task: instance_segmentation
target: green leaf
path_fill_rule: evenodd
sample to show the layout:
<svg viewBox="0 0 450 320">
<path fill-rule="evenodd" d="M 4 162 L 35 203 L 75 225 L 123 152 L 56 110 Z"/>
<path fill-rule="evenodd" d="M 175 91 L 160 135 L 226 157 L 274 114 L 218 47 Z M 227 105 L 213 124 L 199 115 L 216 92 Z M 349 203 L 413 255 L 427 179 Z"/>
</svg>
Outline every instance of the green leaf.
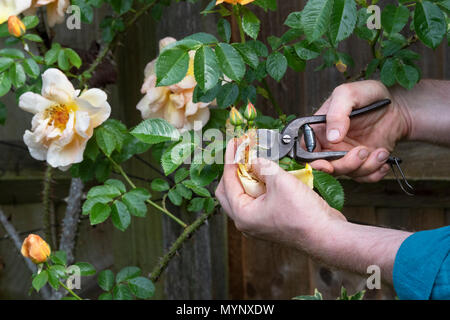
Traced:
<svg viewBox="0 0 450 320">
<path fill-rule="evenodd" d="M 50 260 L 54 263 L 58 265 L 66 265 L 67 263 L 67 257 L 66 252 L 62 251 L 55 251 L 51 253 Z"/>
<path fill-rule="evenodd" d="M 291 12 L 288 16 L 284 23 L 285 25 L 295 29 L 300 29 L 302 28 L 301 21 L 301 16 L 302 12 L 300 11 L 296 12 Z"/>
<path fill-rule="evenodd" d="M 92 207 L 97 203 L 101 203 L 105 204 L 111 202 L 113 199 L 111 197 L 105 196 L 97 196 L 89 198 L 83 203 L 82 209 L 82 213 L 83 215 L 87 215 L 91 213 Z"/>
<path fill-rule="evenodd" d="M 70 69 L 70 65 L 69 60 L 66 54 L 65 50 L 60 50 L 57 57 L 58 67 L 63 70 L 66 71 Z"/>
<path fill-rule="evenodd" d="M 188 200 L 190 200 L 192 197 L 192 191 L 186 187 L 182 184 L 177 184 L 174 190 L 175 190 L 175 192 L 182 196 L 184 198 Z"/>
<path fill-rule="evenodd" d="M 186 75 L 188 70 L 189 64 L 189 54 L 187 50 L 176 48 L 165 50 L 159 55 L 156 64 L 157 86 L 168 86 L 180 82 Z"/>
<path fill-rule="evenodd" d="M 122 201 L 126 205 L 128 209 L 131 214 L 137 217 L 145 217 L 147 210 L 147 204 L 144 202 L 150 198 L 150 193 L 146 189 L 142 188 L 137 188 L 130 191 L 123 196 Z"/>
<path fill-rule="evenodd" d="M 367 24 L 368 19 L 371 15 L 368 13 L 366 8 L 362 8 L 358 10 L 357 17 L 357 22 L 355 30 L 355 34 L 360 38 L 367 41 L 372 41 L 376 38 L 377 31 L 373 29 L 368 29 Z"/>
<path fill-rule="evenodd" d="M 315 288 L 314 295 L 310 296 L 306 295 L 294 297 L 293 300 L 323 300 L 322 294 L 316 289 Z"/>
<path fill-rule="evenodd" d="M 396 81 L 395 76 L 395 63 L 394 59 L 388 58 L 384 63 L 381 69 L 380 78 L 384 85 L 389 86 L 390 86 L 394 85 Z"/>
<path fill-rule="evenodd" d="M 95 225 L 103 222 L 107 220 L 111 213 L 111 208 L 107 205 L 103 203 L 99 202 L 95 203 L 90 211 L 90 223 L 91 225 Z"/>
<path fill-rule="evenodd" d="M 282 43 L 282 42 L 281 38 L 274 36 L 269 36 L 268 38 L 267 36 L 267 41 L 272 50 L 274 51 L 278 49 Z"/>
<path fill-rule="evenodd" d="M 23 64 L 24 70 L 31 78 L 36 79 L 40 74 L 40 68 L 38 64 L 33 59 L 29 58 L 25 60 Z"/>
<path fill-rule="evenodd" d="M 345 198 L 343 189 L 341 185 L 335 178 L 328 174 L 321 171 L 313 170 L 314 180 L 314 186 L 320 194 L 327 202 L 330 206 L 340 211 L 343 207 Z"/>
<path fill-rule="evenodd" d="M 401 31 L 408 21 L 410 14 L 409 10 L 405 6 L 399 5 L 398 7 L 389 3 L 383 10 L 381 17 L 381 23 L 384 30 L 386 32 L 389 34 L 397 33 Z"/>
<path fill-rule="evenodd" d="M 214 199 L 212 198 L 206 198 L 205 201 L 204 205 L 204 209 L 206 213 L 211 213 L 214 209 L 216 205 L 216 203 Z"/>
<path fill-rule="evenodd" d="M 125 193 L 126 191 L 126 187 L 122 181 L 115 179 L 107 179 L 104 184 L 107 185 L 113 186 L 118 189 L 120 193 Z"/>
<path fill-rule="evenodd" d="M 73 66 L 75 66 L 77 69 L 81 67 L 82 61 L 80 57 L 74 50 L 70 48 L 65 48 L 64 51 L 65 55 Z"/>
<path fill-rule="evenodd" d="M 147 278 L 143 277 L 137 277 L 128 281 L 128 283 L 132 293 L 138 298 L 143 299 L 147 299 L 153 296 L 155 291 L 155 287 L 151 280 Z"/>
<path fill-rule="evenodd" d="M 46 52 L 44 58 L 45 64 L 47 65 L 51 65 L 55 63 L 58 60 L 59 52 L 62 50 L 60 45 L 57 43 L 56 43 L 52 45 L 51 49 Z"/>
<path fill-rule="evenodd" d="M 170 191 L 169 189 L 168 196 L 169 200 L 176 206 L 180 206 L 183 200 L 182 196 L 176 190 L 172 189 Z"/>
<path fill-rule="evenodd" d="M 410 65 L 399 62 L 396 67 L 395 77 L 398 83 L 407 89 L 411 89 L 418 82 L 420 78 L 420 74 L 416 68 Z"/>
<path fill-rule="evenodd" d="M 130 289 L 127 285 L 123 284 L 120 284 L 115 287 L 114 286 L 113 295 L 113 299 L 116 300 L 133 300 L 133 297 Z"/>
<path fill-rule="evenodd" d="M 208 185 L 218 177 L 219 173 L 219 171 L 218 166 L 214 165 L 209 165 L 192 163 L 190 169 L 190 176 L 191 180 L 199 186 L 200 186 L 204 187 Z"/>
<path fill-rule="evenodd" d="M 117 200 L 113 202 L 111 209 L 111 219 L 113 223 L 114 226 L 118 229 L 122 231 L 124 231 L 127 229 L 131 222 L 131 217 L 127 207 L 123 202 Z"/>
<path fill-rule="evenodd" d="M 192 190 L 192 191 L 200 196 L 205 197 L 211 197 L 211 195 L 209 191 L 205 188 L 198 185 L 193 181 L 191 180 L 186 180 L 182 182 L 186 187 Z"/>
<path fill-rule="evenodd" d="M 246 45 L 251 47 L 256 53 L 258 56 L 263 57 L 267 57 L 269 53 L 268 54 L 268 50 L 265 44 L 258 40 L 251 40 L 246 42 Z"/>
<path fill-rule="evenodd" d="M 146 143 L 151 144 L 156 144 L 161 142 L 170 141 L 176 141 L 180 139 L 180 135 L 178 130 L 165 120 L 161 119 L 147 119 L 135 127 L 130 133 L 138 139 Z"/>
<path fill-rule="evenodd" d="M 95 268 L 90 263 L 84 262 L 78 262 L 74 264 L 80 268 L 80 275 L 83 276 L 87 276 L 94 275 L 96 272 Z"/>
<path fill-rule="evenodd" d="M 354 0 L 334 0 L 329 29 L 330 33 L 330 38 L 333 44 L 337 45 L 336 44 L 345 39 L 349 37 L 352 33 L 355 27 L 357 18 L 357 14 L 356 3 Z"/>
<path fill-rule="evenodd" d="M 289 46 L 285 46 L 284 48 L 284 52 L 283 52 L 287 60 L 288 66 L 295 71 L 298 72 L 304 71 L 306 66 L 306 61 L 300 58 L 299 57 L 296 53 L 296 52 L 294 48 Z"/>
<path fill-rule="evenodd" d="M 277 1 L 275 0 L 256 0 L 252 3 L 254 4 L 261 7 L 262 8 L 266 11 L 268 10 L 275 11 L 277 10 Z"/>
<path fill-rule="evenodd" d="M 190 172 L 185 168 L 184 167 L 177 170 L 174 176 L 175 183 L 179 183 L 188 177 Z"/>
<path fill-rule="evenodd" d="M 220 87 L 220 88 L 219 94 L 218 92 L 216 99 L 217 99 L 217 104 L 219 108 L 225 108 L 235 103 L 239 95 L 239 87 L 234 83 L 228 83 Z"/>
<path fill-rule="evenodd" d="M 60 287 L 58 274 L 54 268 L 50 267 L 51 268 L 47 269 L 48 275 L 48 282 L 53 288 L 57 290 Z"/>
<path fill-rule="evenodd" d="M 98 145 L 101 150 L 108 156 L 110 156 L 113 151 L 115 150 L 116 146 L 116 141 L 114 133 L 107 129 L 107 128 L 102 127 L 95 129 L 95 137 Z"/>
<path fill-rule="evenodd" d="M 287 60 L 285 56 L 277 51 L 271 53 L 267 59 L 266 64 L 266 69 L 268 73 L 271 77 L 277 81 L 280 81 L 286 72 L 287 68 Z"/>
<path fill-rule="evenodd" d="M 229 41 L 230 43 L 231 33 L 231 27 L 229 22 L 226 19 L 220 18 L 217 24 L 218 33 L 222 40 L 228 43 Z"/>
<path fill-rule="evenodd" d="M 21 50 L 12 48 L 6 48 L 0 50 L 0 56 L 7 57 L 15 59 L 23 59 L 25 58 L 24 54 Z"/>
<path fill-rule="evenodd" d="M 26 76 L 25 71 L 21 63 L 15 63 L 10 67 L 9 72 L 9 76 L 12 83 L 16 89 L 20 88 L 24 85 L 26 80 Z"/>
<path fill-rule="evenodd" d="M 244 32 L 252 38 L 255 39 L 259 36 L 258 35 L 260 28 L 260 21 L 256 15 L 251 11 L 245 7 L 241 7 L 242 19 L 242 25 Z"/>
<path fill-rule="evenodd" d="M 42 287 L 47 283 L 48 279 L 48 274 L 47 270 L 43 270 L 38 274 L 36 275 L 32 281 L 32 285 L 35 290 L 39 292 Z"/>
<path fill-rule="evenodd" d="M 235 43 L 231 45 L 239 52 L 245 63 L 247 63 L 251 68 L 255 69 L 258 67 L 259 63 L 259 59 L 257 54 L 253 48 L 246 43 L 245 44 L 241 43 Z"/>
<path fill-rule="evenodd" d="M 123 14 L 127 12 L 131 9 L 133 4 L 133 0 L 111 0 L 107 2 L 109 2 L 113 10 L 119 14 L 119 15 Z"/>
<path fill-rule="evenodd" d="M 113 297 L 111 293 L 109 292 L 105 292 L 101 294 L 98 298 L 98 300 L 113 300 Z"/>
<path fill-rule="evenodd" d="M 194 62 L 194 73 L 197 83 L 201 89 L 207 91 L 214 87 L 217 83 L 219 79 L 220 74 L 219 69 L 219 63 L 214 52 L 209 46 L 203 46 L 196 51 Z"/>
<path fill-rule="evenodd" d="M 97 282 L 100 287 L 101 288 L 106 291 L 110 291 L 113 288 L 114 284 L 114 273 L 110 270 L 104 270 L 100 272 L 98 276 Z"/>
<path fill-rule="evenodd" d="M 169 190 L 170 188 L 170 187 L 169 183 L 165 180 L 160 178 L 157 178 L 153 180 L 151 184 L 151 188 L 152 190 L 160 192 Z"/>
<path fill-rule="evenodd" d="M 6 94 L 10 91 L 11 87 L 11 81 L 7 72 L 3 72 L 5 73 L 0 73 L 0 97 L 4 96 Z"/>
<path fill-rule="evenodd" d="M 202 209 L 203 211 L 204 204 L 206 199 L 204 198 L 195 198 L 190 201 L 188 206 L 187 209 L 190 212 L 200 212 Z"/>
<path fill-rule="evenodd" d="M 201 33 L 196 33 L 189 36 L 185 37 L 185 39 L 190 39 L 198 41 L 204 44 L 213 44 L 218 43 L 218 41 L 216 37 L 208 33 L 200 32 Z"/>
<path fill-rule="evenodd" d="M 6 57 L 0 57 L 0 73 L 10 68 L 10 66 L 14 64 L 14 59 Z"/>
<path fill-rule="evenodd" d="M 127 266 L 129 267 L 125 267 L 118 272 L 116 276 L 116 283 L 118 284 L 125 281 L 129 280 L 133 278 L 139 277 L 141 274 L 141 269 L 137 267 L 133 266 Z"/>
<path fill-rule="evenodd" d="M 310 60 L 318 57 L 319 56 L 321 51 L 319 47 L 314 43 L 310 43 L 306 40 L 304 40 L 300 42 L 295 44 L 294 47 L 296 53 L 300 59 L 305 60 Z"/>
<path fill-rule="evenodd" d="M 182 141 L 178 143 L 173 145 L 164 152 L 161 159 L 161 163 L 164 173 L 168 175 L 175 171 L 192 153 L 194 150 L 194 144 L 190 141 Z"/>
<path fill-rule="evenodd" d="M 215 51 L 221 69 L 223 73 L 231 79 L 236 81 L 240 81 L 243 77 L 245 73 L 245 65 L 243 60 L 240 54 L 231 45 L 224 43 L 219 43 L 216 48 Z"/>
<path fill-rule="evenodd" d="M 309 0 L 304 8 L 302 12 L 301 19 L 301 24 L 307 39 L 311 42 L 316 40 L 320 38 L 326 31 L 328 27 L 333 6 L 333 0 Z"/>
<path fill-rule="evenodd" d="M 22 20 L 27 30 L 32 29 L 38 25 L 39 23 L 39 19 L 37 16 L 31 15 L 29 16 L 25 16 Z"/>
<path fill-rule="evenodd" d="M 91 188 L 87 194 L 87 198 L 99 197 L 100 196 L 104 197 L 113 198 L 117 197 L 121 195 L 121 193 L 119 189 L 113 185 L 109 185 L 105 184 L 106 185 L 96 186 Z"/>
<path fill-rule="evenodd" d="M 43 40 L 39 35 L 35 34 L 29 34 L 31 33 L 23 35 L 23 39 L 30 40 L 28 41 L 36 42 L 40 43 L 44 41 Z"/>
<path fill-rule="evenodd" d="M 416 7 L 414 13 L 414 28 L 417 35 L 422 42 L 427 46 L 434 49 L 440 44 L 447 30 L 447 26 L 443 12 L 434 4 L 428 1 L 422 1 L 416 3 Z"/>
</svg>

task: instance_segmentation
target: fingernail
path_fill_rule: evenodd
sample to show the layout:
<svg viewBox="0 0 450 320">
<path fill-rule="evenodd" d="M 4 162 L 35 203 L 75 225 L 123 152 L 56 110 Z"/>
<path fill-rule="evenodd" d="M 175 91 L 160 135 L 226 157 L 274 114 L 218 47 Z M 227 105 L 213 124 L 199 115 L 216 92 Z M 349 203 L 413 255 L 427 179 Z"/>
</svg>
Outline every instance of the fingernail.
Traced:
<svg viewBox="0 0 450 320">
<path fill-rule="evenodd" d="M 361 160 L 365 160 L 368 157 L 369 153 L 367 149 L 361 149 L 358 153 L 358 155 Z"/>
<path fill-rule="evenodd" d="M 340 133 L 339 130 L 335 129 L 333 129 L 328 131 L 327 138 L 330 142 L 335 141 L 340 137 Z"/>
<path fill-rule="evenodd" d="M 377 160 L 380 162 L 384 162 L 388 159 L 389 155 L 387 152 L 383 151 L 379 153 L 377 157 Z"/>
</svg>

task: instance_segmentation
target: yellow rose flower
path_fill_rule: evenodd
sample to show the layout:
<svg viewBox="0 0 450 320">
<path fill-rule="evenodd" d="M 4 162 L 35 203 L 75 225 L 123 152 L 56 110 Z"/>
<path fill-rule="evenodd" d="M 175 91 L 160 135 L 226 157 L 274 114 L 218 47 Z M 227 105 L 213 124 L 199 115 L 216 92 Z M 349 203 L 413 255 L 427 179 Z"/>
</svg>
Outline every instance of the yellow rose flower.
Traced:
<svg viewBox="0 0 450 320">
<path fill-rule="evenodd" d="M 9 17 L 14 15 L 18 15 L 28 9 L 31 5 L 31 0 L 0 0 L 0 24 L 1 24 L 8 20 Z"/>
<path fill-rule="evenodd" d="M 156 59 L 150 62 L 146 67 L 144 71 L 145 79 L 140 92 L 145 95 L 139 102 L 136 108 L 140 111 L 143 119 L 156 118 L 161 118 L 166 120 L 182 132 L 192 130 L 196 121 L 202 127 L 209 121 L 210 113 L 208 107 L 212 103 L 194 103 L 192 100 L 194 90 L 197 84 L 193 72 L 193 60 L 196 52 L 190 52 L 190 63 L 188 71 L 184 79 L 176 84 L 169 86 L 156 87 L 156 78 L 155 67 Z M 167 45 L 177 40 L 168 36 L 160 41 L 160 52 Z"/>
<path fill-rule="evenodd" d="M 16 37 L 21 37 L 26 32 L 26 28 L 22 21 L 16 16 L 14 15 L 8 18 L 8 30 L 10 34 Z"/>
<path fill-rule="evenodd" d="M 235 161 L 238 165 L 237 174 L 246 193 L 255 198 L 259 197 L 266 192 L 265 184 L 257 178 L 257 177 L 252 171 L 252 162 L 257 156 L 257 143 L 256 132 L 255 130 L 251 130 L 241 137 L 236 153 Z M 289 171 L 288 172 L 304 183 L 313 190 L 313 175 L 311 166 L 307 163 L 304 169 Z"/>
<path fill-rule="evenodd" d="M 81 162 L 87 141 L 92 137 L 93 130 L 109 118 L 111 110 L 106 93 L 99 89 L 91 89 L 81 92 L 76 90 L 64 74 L 59 69 L 47 69 L 42 76 L 42 95 L 31 92 L 26 92 L 19 97 L 19 108 L 34 114 L 31 131 L 27 130 L 24 135 L 24 141 L 27 146 L 32 157 L 38 160 L 46 160 L 49 165 L 66 171 L 72 164 Z"/>
<path fill-rule="evenodd" d="M 217 0 L 216 3 L 216 5 L 223 3 L 223 2 L 228 3 L 234 5 L 238 4 L 243 5 L 249 4 L 250 3 L 254 1 L 255 0 Z"/>
<path fill-rule="evenodd" d="M 21 254 L 25 257 L 30 259 L 36 264 L 42 263 L 46 262 L 49 256 L 50 256 L 51 250 L 48 244 L 39 236 L 34 234 L 30 234 L 24 241 L 21 250 Z"/>
</svg>

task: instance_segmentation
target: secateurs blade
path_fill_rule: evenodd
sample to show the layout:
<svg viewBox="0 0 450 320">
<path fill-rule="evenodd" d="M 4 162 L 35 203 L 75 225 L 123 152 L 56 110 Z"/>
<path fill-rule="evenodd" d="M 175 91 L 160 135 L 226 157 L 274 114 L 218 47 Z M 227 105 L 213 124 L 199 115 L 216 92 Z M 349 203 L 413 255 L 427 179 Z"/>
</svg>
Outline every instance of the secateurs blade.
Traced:
<svg viewBox="0 0 450 320">
<path fill-rule="evenodd" d="M 276 130 L 260 129 L 257 130 L 258 140 L 258 157 L 261 157 L 276 161 L 287 156 L 301 162 L 310 162 L 321 159 L 328 160 L 335 160 L 344 157 L 348 151 L 332 151 L 314 152 L 316 145 L 316 139 L 314 131 L 310 125 L 315 124 L 326 123 L 326 115 L 312 115 L 314 116 L 296 118 L 287 124 L 280 132 Z M 413 195 L 413 188 L 408 182 L 400 166 L 402 160 L 396 157 L 390 156 L 386 161 L 390 166 L 402 190 L 409 195 Z M 354 110 L 350 115 L 350 118 L 373 111 L 386 106 L 392 102 L 388 99 L 384 99 L 362 108 Z M 306 150 L 302 148 L 302 137 L 305 146 Z M 399 171 L 401 177 L 399 177 L 396 171 Z"/>
</svg>

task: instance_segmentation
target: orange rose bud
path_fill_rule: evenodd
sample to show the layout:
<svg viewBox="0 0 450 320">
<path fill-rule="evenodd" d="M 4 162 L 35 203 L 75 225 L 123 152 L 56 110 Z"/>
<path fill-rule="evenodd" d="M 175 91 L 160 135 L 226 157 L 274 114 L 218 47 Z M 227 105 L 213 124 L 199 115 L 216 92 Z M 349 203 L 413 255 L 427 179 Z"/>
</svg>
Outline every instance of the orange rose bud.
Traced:
<svg viewBox="0 0 450 320">
<path fill-rule="evenodd" d="M 347 66 L 348 65 L 344 64 L 340 59 L 335 65 L 338 71 L 342 73 L 346 72 L 347 68 Z"/>
<path fill-rule="evenodd" d="M 26 28 L 22 21 L 16 16 L 14 15 L 8 18 L 8 29 L 10 34 L 16 37 L 21 37 L 26 32 Z"/>
<path fill-rule="evenodd" d="M 241 126 L 244 122 L 244 120 L 240 112 L 234 107 L 233 106 L 231 110 L 229 115 L 230 123 L 234 126 Z"/>
<path fill-rule="evenodd" d="M 248 102 L 247 106 L 246 106 L 244 114 L 244 118 L 249 121 L 253 121 L 256 117 L 257 116 L 257 112 L 254 106 L 251 102 Z"/>
<path fill-rule="evenodd" d="M 29 258 L 36 264 L 42 263 L 46 262 L 49 256 L 50 256 L 51 250 L 48 244 L 39 236 L 34 234 L 30 234 L 24 241 L 21 249 L 21 253 L 24 257 Z"/>
</svg>

